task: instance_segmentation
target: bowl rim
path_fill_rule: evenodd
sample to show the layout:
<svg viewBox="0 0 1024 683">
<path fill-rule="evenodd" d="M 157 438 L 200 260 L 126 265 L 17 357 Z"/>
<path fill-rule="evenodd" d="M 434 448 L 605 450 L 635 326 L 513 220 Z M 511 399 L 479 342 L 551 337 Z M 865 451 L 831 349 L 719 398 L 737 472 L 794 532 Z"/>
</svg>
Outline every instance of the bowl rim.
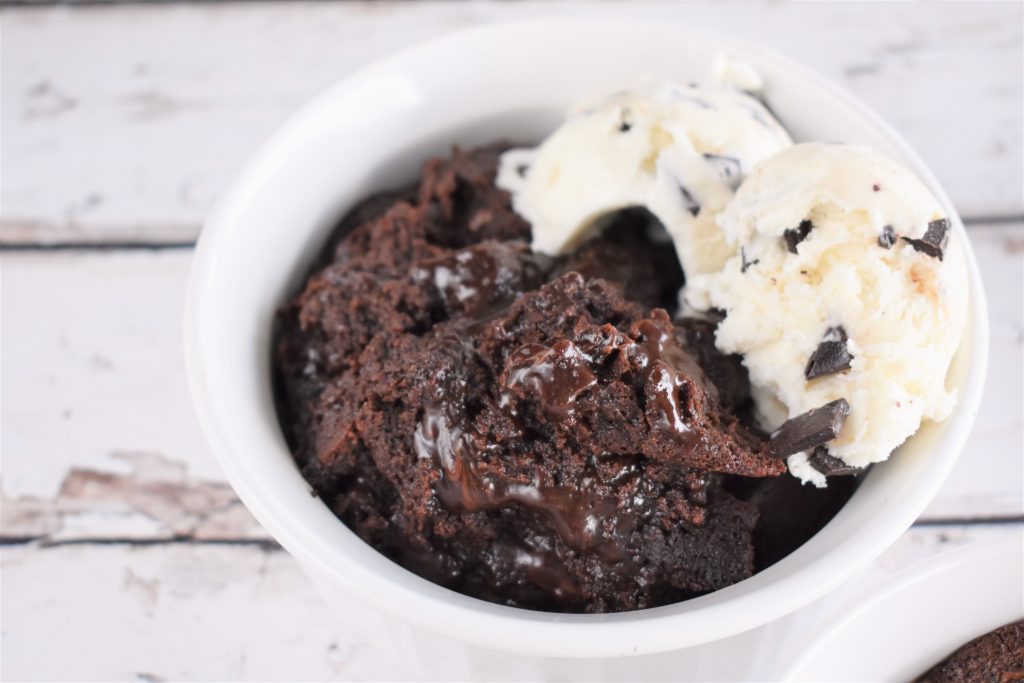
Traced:
<svg viewBox="0 0 1024 683">
<path fill-rule="evenodd" d="M 186 363 L 190 390 L 203 432 L 229 482 L 255 517 L 303 565 L 359 599 L 399 618 L 455 638 L 491 648 L 549 656 L 574 657 L 647 654 L 702 644 L 755 628 L 800 608 L 840 584 L 895 541 L 907 529 L 934 496 L 959 457 L 980 403 L 988 356 L 988 314 L 979 270 L 962 222 L 931 172 L 898 133 L 852 94 L 825 77 L 768 48 L 680 22 L 663 22 L 604 14 L 595 16 L 501 22 L 451 32 L 403 49 L 351 72 L 304 105 L 274 133 L 247 165 L 211 213 L 198 239 L 187 287 L 184 330 Z M 719 45 L 722 51 L 734 51 L 785 67 L 798 79 L 821 88 L 850 108 L 886 137 L 949 212 L 963 246 L 970 287 L 968 326 L 960 345 L 970 342 L 969 371 L 950 421 L 957 424 L 941 448 L 954 452 L 932 470 L 917 499 L 896 501 L 888 512 L 888 524 L 877 533 L 854 536 L 828 564 L 818 560 L 790 575 L 778 577 L 788 558 L 740 583 L 693 600 L 652 609 L 601 615 L 570 615 L 526 610 L 489 603 L 451 591 L 407 572 L 411 578 L 401 585 L 352 557 L 354 552 L 369 564 L 376 562 L 357 548 L 336 549 L 314 535 L 296 515 L 279 514 L 261 497 L 254 477 L 241 465 L 244 457 L 229 448 L 224 416 L 215 410 L 209 395 L 203 351 L 205 291 L 234 212 L 246 203 L 250 190 L 313 113 L 360 82 L 409 61 L 428 57 L 433 50 L 461 41 L 536 30 L 596 30 L 621 27 L 625 21 L 633 29 L 664 33 L 667 27 L 675 36 L 698 35 Z M 785 602 L 750 587 L 750 582 L 771 572 L 777 588 L 789 587 Z M 623 630 L 642 628 L 645 636 L 641 644 L 622 650 Z M 682 620 L 701 620 L 701 628 L 679 629 Z M 520 627 L 513 638 L 508 638 L 512 625 Z M 734 604 L 739 600 L 744 607 L 739 615 Z M 392 563 L 364 544 L 377 558 Z M 680 604 L 689 608 L 677 614 Z"/>
</svg>

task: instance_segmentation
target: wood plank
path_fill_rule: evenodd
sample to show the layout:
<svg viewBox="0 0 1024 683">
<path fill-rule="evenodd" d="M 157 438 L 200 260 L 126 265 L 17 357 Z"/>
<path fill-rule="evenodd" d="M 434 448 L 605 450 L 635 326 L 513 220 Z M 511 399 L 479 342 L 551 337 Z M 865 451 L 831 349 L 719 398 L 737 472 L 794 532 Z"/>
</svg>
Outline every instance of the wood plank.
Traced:
<svg viewBox="0 0 1024 683">
<path fill-rule="evenodd" d="M 774 624 L 700 649 L 639 658 L 583 661 L 528 658 L 471 647 L 398 622 L 349 599 L 326 603 L 292 558 L 282 551 L 252 546 L 221 546 L 200 544 L 7 546 L 0 553 L 4 582 L 2 680 L 154 681 L 175 680 L 557 680 L 762 680 L 821 624 L 819 620 L 851 599 L 886 583 L 896 571 L 943 550 L 1020 532 L 1024 525 L 918 528 L 905 535 L 868 570 L 827 597 Z"/>
<path fill-rule="evenodd" d="M 641 3 L 589 5 L 530 1 L 514 3 L 383 2 L 198 4 L 4 9 L 3 168 L 1 240 L 12 242 L 105 241 L 185 241 L 193 239 L 213 202 L 263 139 L 306 99 L 358 66 L 404 46 L 461 27 L 497 21 L 558 14 L 617 13 L 699 25 L 766 44 L 818 69 L 858 94 L 902 132 L 930 164 L 965 217 L 1024 214 L 1022 191 L 1021 3 L 980 2 L 921 5 L 863 3 Z"/>
<path fill-rule="evenodd" d="M 58 539 L 111 538 L 166 539 L 182 536 L 202 538 L 266 538 L 263 532 L 232 495 L 201 434 L 186 389 L 181 338 L 182 299 L 191 255 L 188 250 L 113 252 L 7 252 L 3 258 L 3 307 L 2 442 L 4 465 L 2 486 L 4 535 Z M 959 465 L 924 516 L 935 519 L 1010 516 L 1023 514 L 1021 445 L 1024 407 L 1020 384 L 1023 331 L 1024 225 L 981 227 L 971 234 L 989 293 L 992 316 L 992 360 L 981 412 Z"/>
<path fill-rule="evenodd" d="M 171 538 L 176 536 L 245 538 L 264 534 L 226 485 L 197 425 L 186 384 L 182 343 L 183 296 L 191 252 L 172 251 L 8 253 L 3 256 L 3 365 L 2 444 L 4 456 L 3 493 L 3 526 L 5 535 L 62 538 L 104 537 Z"/>
</svg>

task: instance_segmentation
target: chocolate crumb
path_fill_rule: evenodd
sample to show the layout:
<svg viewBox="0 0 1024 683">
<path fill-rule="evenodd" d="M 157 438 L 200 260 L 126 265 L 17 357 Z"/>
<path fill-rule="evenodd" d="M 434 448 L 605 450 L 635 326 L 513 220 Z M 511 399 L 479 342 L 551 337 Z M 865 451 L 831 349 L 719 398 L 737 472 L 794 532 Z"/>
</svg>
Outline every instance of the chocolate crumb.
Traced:
<svg viewBox="0 0 1024 683">
<path fill-rule="evenodd" d="M 876 183 L 877 184 L 873 184 L 872 188 L 874 192 L 879 192 L 881 189 L 880 185 Z"/>
<path fill-rule="evenodd" d="M 700 205 L 694 198 L 685 186 L 680 185 L 679 188 L 687 210 L 695 217 L 697 216 L 700 210 Z"/>
<path fill-rule="evenodd" d="M 819 446 L 812 453 L 808 461 L 813 468 L 827 476 L 833 476 L 852 475 L 861 472 L 862 468 L 850 466 L 840 459 L 830 455 L 824 446 Z"/>
<path fill-rule="evenodd" d="M 516 166 L 516 172 L 521 178 L 525 178 L 530 168 L 528 164 L 520 164 Z"/>
<path fill-rule="evenodd" d="M 950 223 L 948 219 L 944 218 L 929 222 L 928 227 L 923 237 L 919 239 L 902 238 L 916 250 L 943 261 L 944 251 L 948 243 Z"/>
<path fill-rule="evenodd" d="M 789 420 L 771 435 L 769 446 L 770 452 L 777 457 L 783 458 L 796 453 L 814 448 L 834 439 L 839 433 L 850 411 L 849 405 L 846 399 L 840 398 Z"/>
<path fill-rule="evenodd" d="M 885 225 L 882 232 L 878 238 L 878 245 L 887 250 L 892 247 L 896 240 L 897 236 L 892 225 Z"/>
<path fill-rule="evenodd" d="M 632 129 L 632 124 L 624 121 L 620 123 L 620 124 L 618 129 L 620 133 L 625 133 Z"/>
<path fill-rule="evenodd" d="M 812 354 L 805 369 L 805 377 L 809 380 L 822 376 L 832 374 L 849 369 L 853 358 L 848 349 L 846 332 L 842 326 L 835 326 L 827 329 L 818 347 Z"/>
<path fill-rule="evenodd" d="M 783 235 L 789 252 L 795 254 L 797 253 L 797 245 L 805 240 L 813 227 L 813 223 L 809 220 L 803 220 L 796 229 L 789 229 L 785 230 Z"/>
<path fill-rule="evenodd" d="M 745 247 L 741 247 L 741 273 L 745 273 L 749 267 L 759 263 L 759 259 L 755 259 L 748 261 L 746 254 Z"/>
</svg>

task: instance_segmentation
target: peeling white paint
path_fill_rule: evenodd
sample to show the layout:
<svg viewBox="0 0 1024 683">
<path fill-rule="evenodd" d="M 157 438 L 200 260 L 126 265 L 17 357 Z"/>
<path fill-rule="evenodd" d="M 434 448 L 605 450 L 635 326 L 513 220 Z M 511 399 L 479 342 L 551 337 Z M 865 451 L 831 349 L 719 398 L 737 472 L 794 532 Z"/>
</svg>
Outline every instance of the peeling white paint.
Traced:
<svg viewBox="0 0 1024 683">
<path fill-rule="evenodd" d="M 1024 209 L 1022 170 L 1021 8 L 1019 3 L 947 3 L 931 8 L 911 4 L 805 3 L 725 4 L 636 2 L 625 5 L 533 2 L 263 3 L 223 8 L 217 5 L 102 7 L 71 13 L 61 9 L 6 9 L 3 14 L 5 43 L 3 185 L 4 221 L 0 233 L 7 240 L 104 239 L 193 239 L 216 197 L 270 132 L 312 95 L 369 60 L 446 31 L 496 21 L 556 15 L 620 14 L 703 26 L 767 45 L 804 62 L 859 94 L 906 136 L 934 170 L 964 215 L 1020 214 Z"/>
</svg>

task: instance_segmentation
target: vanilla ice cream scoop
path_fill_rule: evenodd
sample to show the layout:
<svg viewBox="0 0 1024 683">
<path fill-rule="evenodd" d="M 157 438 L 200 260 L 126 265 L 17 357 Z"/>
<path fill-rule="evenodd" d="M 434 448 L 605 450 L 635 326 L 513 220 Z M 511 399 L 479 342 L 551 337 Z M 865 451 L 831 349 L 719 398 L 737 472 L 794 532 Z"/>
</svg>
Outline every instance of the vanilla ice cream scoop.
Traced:
<svg viewBox="0 0 1024 683">
<path fill-rule="evenodd" d="M 570 251 L 588 236 L 604 216 L 628 207 L 645 207 L 665 226 L 687 276 L 719 270 L 732 253 L 714 218 L 723 209 L 741 180 L 759 162 L 793 143 L 786 131 L 757 99 L 736 89 L 665 84 L 650 91 L 619 94 L 574 113 L 536 149 L 511 150 L 503 156 L 497 184 L 512 193 L 514 209 L 532 224 L 534 250 L 555 255 Z"/>
<path fill-rule="evenodd" d="M 864 147 L 826 143 L 801 143 L 780 152 L 754 169 L 718 218 L 725 240 L 736 252 L 720 271 L 690 278 L 683 295 L 696 308 L 719 308 L 727 314 L 717 329 L 716 344 L 723 352 L 743 354 L 762 423 L 771 431 L 786 420 L 839 399 L 848 401 L 848 414 L 837 437 L 822 448 L 789 456 L 790 472 L 823 487 L 826 473 L 882 461 L 926 420 L 942 420 L 951 412 L 956 396 L 945 388 L 945 377 L 966 323 L 967 279 L 965 257 L 941 205 L 914 175 L 883 155 Z"/>
</svg>

